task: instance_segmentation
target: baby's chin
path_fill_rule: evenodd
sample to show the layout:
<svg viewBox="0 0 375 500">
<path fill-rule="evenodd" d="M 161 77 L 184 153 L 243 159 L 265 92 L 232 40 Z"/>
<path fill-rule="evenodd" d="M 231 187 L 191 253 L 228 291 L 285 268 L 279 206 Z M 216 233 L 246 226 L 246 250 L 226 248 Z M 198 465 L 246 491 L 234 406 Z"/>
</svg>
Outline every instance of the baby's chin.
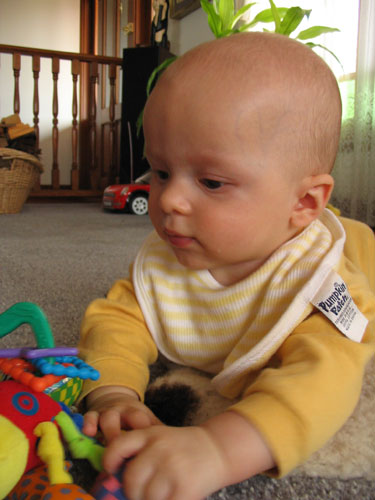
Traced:
<svg viewBox="0 0 375 500">
<path fill-rule="evenodd" d="M 187 250 L 178 249 L 171 247 L 179 263 L 184 267 L 190 270 L 195 271 L 199 271 L 208 270 L 210 266 L 205 260 L 190 254 Z"/>
</svg>

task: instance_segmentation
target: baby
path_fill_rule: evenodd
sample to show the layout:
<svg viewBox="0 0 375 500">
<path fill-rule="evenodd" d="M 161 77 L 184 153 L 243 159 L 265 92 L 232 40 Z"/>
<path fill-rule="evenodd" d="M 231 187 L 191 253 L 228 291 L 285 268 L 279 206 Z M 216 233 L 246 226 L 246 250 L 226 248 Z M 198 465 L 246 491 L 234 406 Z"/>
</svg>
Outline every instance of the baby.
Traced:
<svg viewBox="0 0 375 500">
<path fill-rule="evenodd" d="M 86 382 L 82 395 L 86 404 L 84 432 L 92 437 L 100 429 L 108 444 L 103 464 L 112 473 L 128 458 L 123 478 L 124 490 L 130 500 L 198 500 L 223 487 L 264 471 L 282 477 L 324 444 L 340 428 L 352 412 L 360 394 L 364 368 L 374 351 L 375 287 L 375 244 L 371 230 L 361 223 L 338 218 L 325 208 L 333 187 L 331 172 L 338 147 L 341 117 L 341 103 L 336 80 L 324 61 L 307 47 L 284 36 L 265 33 L 245 33 L 202 44 L 178 59 L 165 71 L 148 99 L 144 114 L 145 151 L 152 170 L 149 212 L 155 230 L 142 246 L 131 269 L 131 277 L 116 282 L 105 299 L 97 299 L 88 308 L 83 320 L 80 347 L 87 361 L 102 373 L 99 382 Z M 176 428 L 163 425 L 142 402 L 148 382 L 148 366 L 156 360 L 159 352 L 171 361 L 211 373 L 213 388 L 235 401 L 229 409 L 198 426 Z"/>
</svg>

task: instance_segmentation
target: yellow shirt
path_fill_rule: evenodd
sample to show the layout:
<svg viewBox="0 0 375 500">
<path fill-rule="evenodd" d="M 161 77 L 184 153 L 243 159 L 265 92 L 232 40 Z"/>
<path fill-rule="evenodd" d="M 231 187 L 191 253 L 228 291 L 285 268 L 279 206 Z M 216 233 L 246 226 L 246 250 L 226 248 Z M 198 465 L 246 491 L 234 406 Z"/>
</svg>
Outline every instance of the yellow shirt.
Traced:
<svg viewBox="0 0 375 500">
<path fill-rule="evenodd" d="M 370 230 L 364 224 L 344 220 L 349 232 L 343 254 L 344 232 L 334 216 L 326 215 L 323 223 L 319 221 L 275 253 L 270 273 L 264 268 L 230 290 L 221 287 L 202 272 L 195 273 L 194 288 L 201 286 L 203 295 L 211 298 L 211 314 L 206 315 L 207 305 L 198 294 L 194 294 L 193 314 L 187 306 L 186 284 L 171 255 L 153 238 L 140 252 L 135 263 L 133 276 L 137 297 L 131 281 L 121 280 L 114 285 L 107 298 L 94 301 L 89 307 L 83 320 L 81 347 L 87 361 L 102 373 L 99 382 L 86 382 L 82 397 L 99 385 L 125 385 L 135 390 L 142 398 L 148 382 L 148 365 L 156 360 L 158 348 L 172 360 L 203 369 L 214 375 L 213 383 L 221 393 L 234 397 L 241 395 L 241 400 L 232 407 L 255 425 L 267 441 L 274 455 L 281 475 L 288 472 L 321 446 L 345 421 L 353 410 L 360 393 L 364 367 L 373 352 L 375 300 L 369 284 L 374 288 L 375 242 Z M 359 308 L 370 321 L 361 344 L 354 342 L 341 334 L 332 323 L 309 303 L 322 278 L 321 271 L 330 267 L 335 268 L 348 286 L 351 295 Z M 155 299 L 163 288 L 169 289 L 165 266 L 173 277 L 172 300 L 163 299 L 153 315 Z M 258 311 L 267 302 L 262 321 L 256 321 L 257 314 L 245 315 L 240 310 Z M 148 273 L 142 274 L 151 257 L 150 269 L 156 270 L 156 279 L 149 281 Z M 190 321 L 190 316 L 205 323 L 196 333 Z M 233 304 L 240 304 L 239 319 L 233 313 Z M 245 299 L 251 286 L 255 295 L 250 302 Z M 190 313 L 181 317 L 181 304 Z M 357 268 L 358 262 L 367 273 L 367 277 Z M 211 320 L 216 326 L 208 332 Z M 276 281 L 284 269 L 283 279 Z M 230 332 L 226 340 L 224 332 Z"/>
</svg>

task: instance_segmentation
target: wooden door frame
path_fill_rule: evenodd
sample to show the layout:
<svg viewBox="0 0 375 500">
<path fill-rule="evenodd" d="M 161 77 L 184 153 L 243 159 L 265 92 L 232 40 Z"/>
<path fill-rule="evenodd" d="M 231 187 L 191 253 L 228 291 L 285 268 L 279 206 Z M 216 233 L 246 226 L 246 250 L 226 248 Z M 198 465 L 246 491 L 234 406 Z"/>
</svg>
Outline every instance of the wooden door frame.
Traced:
<svg viewBox="0 0 375 500">
<path fill-rule="evenodd" d="M 128 21 L 134 23 L 134 32 L 128 36 L 129 47 L 147 46 L 150 45 L 152 16 L 152 0 L 128 0 Z"/>
<path fill-rule="evenodd" d="M 79 133 L 80 177 L 79 182 L 81 188 L 90 188 L 90 175 L 89 171 L 90 159 L 90 151 L 87 147 L 90 130 L 89 116 L 90 90 L 90 76 L 88 64 L 84 64 L 81 68 L 80 81 L 80 89 L 79 114 L 80 118 Z M 152 0 L 128 0 L 128 22 L 132 22 L 134 27 L 134 31 L 128 35 L 128 47 L 145 46 L 150 45 L 151 25 L 151 14 Z M 99 0 L 81 0 L 80 5 L 80 52 L 97 56 L 98 46 L 99 4 Z M 121 25 L 117 28 L 121 31 Z"/>
</svg>

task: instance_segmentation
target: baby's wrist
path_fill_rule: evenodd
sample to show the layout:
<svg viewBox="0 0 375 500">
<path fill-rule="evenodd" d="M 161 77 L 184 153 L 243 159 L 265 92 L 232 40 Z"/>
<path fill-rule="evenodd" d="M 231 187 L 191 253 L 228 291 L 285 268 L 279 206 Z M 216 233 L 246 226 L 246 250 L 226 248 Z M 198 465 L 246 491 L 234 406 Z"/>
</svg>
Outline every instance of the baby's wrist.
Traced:
<svg viewBox="0 0 375 500">
<path fill-rule="evenodd" d="M 96 389 L 86 396 L 86 406 L 89 410 L 95 403 L 95 405 L 100 401 L 107 401 L 129 397 L 138 401 L 139 401 L 139 396 L 135 391 L 130 388 L 122 386 L 104 386 Z"/>
<path fill-rule="evenodd" d="M 276 465 L 272 454 L 263 437 L 253 425 L 250 421 L 233 411 L 229 410 L 210 419 L 201 425 L 210 434 L 213 441 L 216 445 L 223 460 L 227 465 L 228 484 L 234 482 L 238 482 L 259 473 L 262 473 L 272 468 Z"/>
</svg>

